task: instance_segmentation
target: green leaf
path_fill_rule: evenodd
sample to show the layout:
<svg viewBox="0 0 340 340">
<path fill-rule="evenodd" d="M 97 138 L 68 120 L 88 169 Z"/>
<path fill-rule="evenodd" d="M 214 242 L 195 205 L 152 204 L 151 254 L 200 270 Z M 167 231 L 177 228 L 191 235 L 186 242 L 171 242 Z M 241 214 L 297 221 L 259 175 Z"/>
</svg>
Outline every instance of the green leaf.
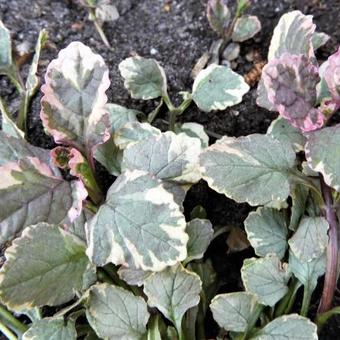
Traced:
<svg viewBox="0 0 340 340">
<path fill-rule="evenodd" d="M 141 339 L 146 332 L 146 325 L 150 316 L 147 310 L 147 305 L 143 298 L 135 296 L 130 292 L 119 287 L 103 283 L 91 287 L 89 291 L 89 295 L 86 312 L 87 318 L 91 326 L 99 337 L 106 339 Z"/>
<path fill-rule="evenodd" d="M 287 283 L 290 277 L 290 273 L 287 269 L 286 263 L 282 265 L 279 258 L 276 255 L 272 254 L 262 258 L 254 258 L 246 259 L 241 270 L 242 281 L 245 287 L 246 291 L 255 295 L 260 303 L 266 305 L 273 307 L 288 291 Z"/>
<path fill-rule="evenodd" d="M 115 144 L 119 149 L 123 150 L 129 145 L 140 141 L 145 140 L 152 136 L 161 135 L 161 131 L 148 123 L 142 123 L 135 121 L 137 122 L 130 122 L 126 124 L 121 128 L 114 134 L 114 140 Z"/>
<path fill-rule="evenodd" d="M 0 194 L 2 198 L 0 201 L 0 243 L 6 242 L 22 231 L 25 227 L 40 222 L 45 222 L 57 224 L 61 223 L 69 225 L 79 216 L 82 206 L 82 201 L 87 197 L 87 193 L 83 185 L 80 181 L 65 181 L 60 177 L 56 177 L 51 170 L 46 164 L 42 163 L 36 158 L 31 157 L 20 160 L 16 163 L 12 162 L 8 163 L 0 168 L 2 179 L 0 186 Z M 14 137 L 12 141 L 18 141 Z"/>
<path fill-rule="evenodd" d="M 200 299 L 201 281 L 198 275 L 187 270 L 180 264 L 175 266 L 166 268 L 164 271 L 153 274 L 145 280 L 144 287 L 144 291 L 148 298 L 148 305 L 151 307 L 155 307 L 161 311 L 161 313 L 175 325 L 177 330 L 181 329 L 181 324 L 183 316 L 188 309 L 197 305 L 198 305 Z"/>
<path fill-rule="evenodd" d="M 250 213 L 244 223 L 248 239 L 255 251 L 256 255 L 263 257 L 274 252 L 281 260 L 284 256 L 287 248 L 287 236 L 288 232 L 286 223 L 285 214 L 275 209 L 268 208 L 264 207 L 265 208 L 260 207 L 256 211 Z"/>
<path fill-rule="evenodd" d="M 259 306 L 258 302 L 254 295 L 246 292 L 234 292 L 236 293 L 220 294 L 215 296 L 210 305 L 214 320 L 218 323 L 218 325 L 226 330 L 230 331 L 239 332 L 246 332 L 251 324 L 253 320 L 254 315 Z"/>
<path fill-rule="evenodd" d="M 186 231 L 189 236 L 189 240 L 187 246 L 188 254 L 185 262 L 189 262 L 193 260 L 202 258 L 210 243 L 213 237 L 214 231 L 212 225 L 210 221 L 206 219 L 200 219 L 196 218 L 187 223 Z"/>
<path fill-rule="evenodd" d="M 1 270 L 0 275 L 0 300 L 13 310 L 20 310 L 28 308 L 46 306 L 44 305 L 55 306 L 68 302 L 75 296 L 75 292 L 82 290 L 83 280 L 83 276 L 89 264 L 88 259 L 85 254 L 85 244 L 79 239 L 68 233 L 56 225 L 50 225 L 46 223 L 38 223 L 40 224 L 28 227 L 23 232 L 21 237 L 14 240 L 12 245 L 6 251 L 5 255 L 7 260 Z"/>
<path fill-rule="evenodd" d="M 322 32 L 314 32 L 313 36 L 312 37 L 312 44 L 315 51 L 327 43 L 330 38 L 331 37 L 327 34 Z"/>
<path fill-rule="evenodd" d="M 291 215 L 289 229 L 295 231 L 297 230 L 299 224 L 301 219 L 305 212 L 308 197 L 309 191 L 309 189 L 304 185 L 296 183 L 293 187 L 291 193 L 292 202 L 291 211 Z"/>
<path fill-rule="evenodd" d="M 333 187 L 336 191 L 340 191 L 340 160 L 339 156 L 340 152 L 340 124 L 330 127 L 326 127 L 320 130 L 314 131 L 308 134 L 308 140 L 305 149 L 307 161 L 311 169 L 322 174 L 327 185 Z"/>
<path fill-rule="evenodd" d="M 104 22 L 111 22 L 115 21 L 119 18 L 119 14 L 116 6 L 115 6 L 111 4 L 111 0 L 99 0 L 97 4 L 96 5 L 95 13 L 96 19 L 98 19 L 101 23 Z"/>
<path fill-rule="evenodd" d="M 199 156 L 201 152 L 201 142 L 196 138 L 192 138 L 182 133 L 177 135 L 170 131 L 161 134 L 152 136 L 135 144 L 130 144 L 124 152 L 122 164 L 122 170 L 132 170 L 136 169 L 146 171 L 160 179 L 173 183 L 184 184 L 189 184 L 198 182 L 201 177 L 199 170 Z"/>
<path fill-rule="evenodd" d="M 254 340 L 317 340 L 318 338 L 316 325 L 312 323 L 309 319 L 295 314 L 290 315 L 285 315 L 277 318 L 269 323 L 263 328 L 253 336 L 249 339 Z"/>
<path fill-rule="evenodd" d="M 308 262 L 312 260 L 321 256 L 324 252 L 328 244 L 328 229 L 329 225 L 326 219 L 322 217 L 304 217 L 301 221 L 297 230 L 288 242 L 291 250 L 298 259 L 302 262 Z"/>
<path fill-rule="evenodd" d="M 137 286 L 141 287 L 144 283 L 145 279 L 149 277 L 150 276 L 152 272 L 150 271 L 144 271 L 140 269 L 130 268 L 122 266 L 121 266 L 117 272 L 120 278 L 126 282 L 130 285 Z"/>
<path fill-rule="evenodd" d="M 303 55 L 309 58 L 314 57 L 314 52 L 312 44 L 312 37 L 316 27 L 313 23 L 311 15 L 305 15 L 299 11 L 293 11 L 283 15 L 274 30 L 268 54 L 268 59 L 269 61 L 275 58 L 278 58 L 286 52 L 295 55 Z"/>
<path fill-rule="evenodd" d="M 210 25 L 213 30 L 221 36 L 223 36 L 226 34 L 231 23 L 231 14 L 229 9 L 222 0 L 209 0 L 207 4 L 207 18 Z"/>
<path fill-rule="evenodd" d="M 167 82 L 165 73 L 163 69 L 156 60 L 144 58 L 139 56 L 131 57 L 124 60 L 119 64 L 119 70 L 124 80 L 124 86 L 129 92 L 132 98 L 145 100 L 157 98 L 167 94 Z"/>
<path fill-rule="evenodd" d="M 2 21 L 0 19 L 0 74 L 5 74 L 9 71 L 7 70 L 12 67 L 12 54 L 11 39 L 9 30 L 5 27 Z"/>
<path fill-rule="evenodd" d="M 208 183 L 211 188 L 220 193 L 224 194 L 238 202 L 247 202 L 253 206 L 269 204 L 275 205 L 284 202 L 290 194 L 290 172 L 295 164 L 295 154 L 290 145 L 282 141 L 276 140 L 272 136 L 268 135 L 253 134 L 246 137 L 224 137 L 220 140 L 203 151 L 201 155 L 201 169 L 203 177 Z"/>
<path fill-rule="evenodd" d="M 70 320 L 66 323 L 63 317 L 58 318 L 47 318 L 39 320 L 33 323 L 29 330 L 23 334 L 23 340 L 77 340 L 77 335 L 74 321 Z"/>
<path fill-rule="evenodd" d="M 117 265 L 122 264 L 138 269 L 158 271 L 185 259 L 187 254 L 186 248 L 188 237 L 185 231 L 186 223 L 178 205 L 174 201 L 173 195 L 166 191 L 159 180 L 142 171 L 127 171 L 119 177 L 109 189 L 105 203 L 100 207 L 97 213 L 88 224 L 89 246 L 87 252 L 91 260 L 99 266 L 112 262 Z"/>
<path fill-rule="evenodd" d="M 295 256 L 291 250 L 289 256 L 289 267 L 291 271 L 298 280 L 306 287 L 309 292 L 313 292 L 317 284 L 318 278 L 324 274 L 326 270 L 326 254 L 324 253 L 319 257 L 312 260 L 308 262 L 303 262 Z"/>
<path fill-rule="evenodd" d="M 257 34 L 261 29 L 261 23 L 257 17 L 248 15 L 244 15 L 239 18 L 236 21 L 232 35 L 232 40 L 236 42 L 242 42 L 247 40 L 251 38 Z"/>
<path fill-rule="evenodd" d="M 217 64 L 212 64 L 200 72 L 195 79 L 192 92 L 192 97 L 197 106 L 203 111 L 208 112 L 214 110 L 223 110 L 229 107 L 237 104 L 241 102 L 243 96 L 249 91 L 249 87 L 242 76 L 232 71 L 229 67 L 216 65 Z"/>
<path fill-rule="evenodd" d="M 91 49 L 80 42 L 73 42 L 64 49 L 60 51 L 57 59 L 55 59 L 49 64 L 45 78 L 45 83 L 41 89 L 44 95 L 41 102 L 42 106 L 41 117 L 44 127 L 54 138 L 55 142 L 69 145 L 74 147 L 83 152 L 92 153 L 95 146 L 104 142 L 109 138 L 108 130 L 109 126 L 109 120 L 106 107 L 107 97 L 105 93 L 110 84 L 109 77 L 109 72 L 102 57 L 93 53 Z"/>
<path fill-rule="evenodd" d="M 105 108 L 107 109 L 109 117 L 110 125 L 110 130 L 111 134 L 113 134 L 125 125 L 130 122 L 136 122 L 138 121 L 137 116 L 142 113 L 141 112 L 133 109 L 129 109 L 117 104 L 111 103 L 107 104 L 106 104 Z"/>
<path fill-rule="evenodd" d="M 306 142 L 306 138 L 300 131 L 300 130 L 294 127 L 285 119 L 281 117 L 279 117 L 273 121 L 269 127 L 266 133 L 272 135 L 276 139 L 290 144 L 296 153 L 304 150 L 304 147 Z"/>
<path fill-rule="evenodd" d="M 23 131 L 19 129 L 14 121 L 12 116 L 8 110 L 8 109 L 4 101 L 3 101 L 0 96 L 0 109 L 2 121 L 2 131 L 10 136 L 21 139 L 25 137 L 25 135 Z"/>
<path fill-rule="evenodd" d="M 182 132 L 189 136 L 190 137 L 198 138 L 200 139 L 202 148 L 205 148 L 209 146 L 209 137 L 205 131 L 203 125 L 193 122 L 187 122 L 189 123 L 184 123 L 175 127 L 175 132 L 178 134 Z"/>
</svg>

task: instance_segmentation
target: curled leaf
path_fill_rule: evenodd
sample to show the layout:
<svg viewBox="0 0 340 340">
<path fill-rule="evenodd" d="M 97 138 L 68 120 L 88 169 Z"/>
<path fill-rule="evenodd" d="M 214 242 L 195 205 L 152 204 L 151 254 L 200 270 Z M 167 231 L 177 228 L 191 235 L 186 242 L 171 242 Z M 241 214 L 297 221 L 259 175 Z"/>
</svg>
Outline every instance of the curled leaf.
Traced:
<svg viewBox="0 0 340 340">
<path fill-rule="evenodd" d="M 325 118 L 321 111 L 315 108 L 316 100 L 316 86 L 319 81 L 318 69 L 303 55 L 297 55 L 283 54 L 280 58 L 272 60 L 264 67 L 262 77 L 268 96 L 269 101 L 273 104 L 276 111 L 277 111 L 294 126 L 305 132 L 311 131 L 319 128 L 323 126 Z"/>
<path fill-rule="evenodd" d="M 324 78 L 327 84 L 329 90 L 334 101 L 335 100 L 340 106 L 340 47 L 337 52 L 332 55 L 328 58 L 326 69 L 324 71 Z"/>
<path fill-rule="evenodd" d="M 236 42 L 242 42 L 247 40 L 251 38 L 257 34 L 261 29 L 261 23 L 257 17 L 248 15 L 244 15 L 239 18 L 236 21 L 232 35 L 232 40 Z"/>
<path fill-rule="evenodd" d="M 209 0 L 207 4 L 207 18 L 211 28 L 221 36 L 224 36 L 227 32 L 231 22 L 231 14 L 229 9 L 223 0 Z"/>
</svg>

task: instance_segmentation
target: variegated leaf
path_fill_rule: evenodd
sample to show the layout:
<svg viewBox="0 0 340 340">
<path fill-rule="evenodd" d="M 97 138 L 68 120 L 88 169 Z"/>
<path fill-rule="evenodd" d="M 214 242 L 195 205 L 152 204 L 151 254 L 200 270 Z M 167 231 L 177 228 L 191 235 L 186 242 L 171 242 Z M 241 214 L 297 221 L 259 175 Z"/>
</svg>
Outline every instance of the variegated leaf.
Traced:
<svg viewBox="0 0 340 340">
<path fill-rule="evenodd" d="M 302 184 L 296 183 L 295 183 L 292 189 L 291 194 L 292 203 L 291 210 L 291 214 L 289 228 L 291 230 L 296 231 L 300 222 L 301 219 L 305 212 L 306 205 L 308 197 L 309 191 L 308 187 Z"/>
<path fill-rule="evenodd" d="M 324 252 L 328 244 L 328 230 L 329 226 L 327 220 L 322 217 L 304 217 L 301 221 L 299 225 L 297 230 L 288 242 L 291 250 L 298 259 L 302 262 L 309 262 L 316 258 L 319 258 Z"/>
<path fill-rule="evenodd" d="M 200 72 L 195 79 L 192 91 L 192 97 L 197 106 L 203 111 L 208 112 L 214 110 L 223 110 L 229 107 L 237 104 L 241 102 L 243 96 L 249 91 L 249 87 L 242 76 L 232 71 L 229 67 L 212 64 Z"/>
<path fill-rule="evenodd" d="M 83 184 L 79 181 L 68 182 L 59 177 L 54 176 L 51 170 L 46 164 L 42 163 L 36 158 L 25 158 L 16 163 L 12 162 L 8 163 L 0 168 L 2 179 L 0 186 L 0 194 L 2 198 L 0 201 L 0 242 L 2 243 L 11 239 L 18 233 L 19 233 L 27 226 L 41 222 L 46 222 L 54 224 L 63 223 L 69 224 L 79 216 L 82 208 L 82 201 L 88 196 Z"/>
<path fill-rule="evenodd" d="M 262 258 L 254 258 L 246 259 L 241 270 L 242 281 L 245 287 L 246 291 L 255 295 L 260 303 L 266 305 L 273 307 L 279 300 L 285 296 L 288 291 L 287 284 L 291 275 L 287 268 L 287 264 L 282 264 L 277 256 L 272 254 Z"/>
<path fill-rule="evenodd" d="M 118 269 L 118 273 L 119 277 L 130 285 L 139 286 L 143 286 L 144 282 L 152 273 L 151 271 L 145 271 L 140 269 L 130 268 L 122 266 Z"/>
<path fill-rule="evenodd" d="M 327 84 L 329 90 L 333 99 L 340 105 L 340 46 L 338 50 L 338 51 L 329 57 L 327 61 L 324 72 L 324 79 Z"/>
<path fill-rule="evenodd" d="M 288 231 L 284 213 L 275 209 L 268 208 L 264 207 L 265 208 L 260 207 L 256 211 L 250 213 L 244 223 L 248 238 L 248 239 L 255 251 L 256 255 L 263 257 L 274 252 L 281 260 L 284 256 L 287 248 L 287 237 Z"/>
<path fill-rule="evenodd" d="M 55 59 L 49 64 L 45 78 L 45 83 L 41 89 L 44 95 L 41 102 L 42 105 L 41 116 L 45 129 L 54 137 L 55 142 L 73 146 L 80 150 L 88 153 L 92 152 L 95 146 L 104 142 L 108 139 L 109 120 L 106 107 L 107 98 L 105 93 L 110 84 L 108 70 L 102 57 L 92 52 L 90 48 L 84 45 L 80 42 L 73 42 L 64 49 L 60 51 L 57 59 Z"/>
<path fill-rule="evenodd" d="M 69 301 L 75 296 L 76 291 L 82 290 L 83 282 L 83 276 L 89 264 L 88 258 L 85 254 L 85 244 L 81 240 L 65 231 L 56 225 L 50 225 L 46 223 L 40 223 L 36 225 L 27 227 L 22 234 L 21 237 L 14 240 L 12 245 L 6 251 L 5 255 L 7 260 L 1 270 L 0 275 L 0 295 L 1 301 L 7 305 L 10 309 L 17 310 L 22 310 L 26 308 L 39 307 L 47 305 L 52 306 L 56 306 Z"/>
<path fill-rule="evenodd" d="M 239 18 L 236 21 L 232 35 L 232 40 L 236 42 L 242 42 L 247 40 L 251 38 L 257 34 L 261 29 L 261 23 L 258 18 L 259 17 L 247 15 L 244 15 Z"/>
<path fill-rule="evenodd" d="M 181 329 L 181 324 L 183 316 L 187 310 L 199 304 L 201 288 L 202 283 L 198 275 L 185 269 L 181 264 L 175 266 L 167 268 L 161 272 L 154 273 L 145 280 L 144 285 L 144 291 L 148 299 L 148 306 L 155 307 L 161 311 L 163 315 L 175 325 L 177 330 Z"/>
<path fill-rule="evenodd" d="M 323 32 L 314 32 L 314 33 L 312 37 L 312 44 L 315 51 L 327 43 L 330 38 L 331 37 L 327 34 Z"/>
<path fill-rule="evenodd" d="M 207 4 L 207 18 L 211 28 L 221 36 L 223 36 L 226 34 L 231 23 L 231 14 L 229 9 L 225 3 L 224 4 L 224 0 L 209 0 Z"/>
<path fill-rule="evenodd" d="M 180 125 L 176 125 L 176 130 L 174 131 L 178 134 L 182 132 L 186 134 L 190 137 L 198 138 L 200 139 L 202 148 L 205 148 L 209 146 L 209 137 L 205 131 L 203 125 L 193 122 L 187 122 L 189 123 L 184 123 Z"/>
<path fill-rule="evenodd" d="M 142 297 L 135 296 L 130 292 L 116 286 L 103 283 L 91 287 L 89 291 L 89 296 L 86 305 L 86 312 L 87 318 L 90 324 L 100 338 L 109 339 L 120 339 L 124 340 L 137 339 L 142 339 L 146 331 L 146 325 L 150 316 L 147 310 L 147 305 Z"/>
<path fill-rule="evenodd" d="M 278 141 L 269 135 L 254 134 L 249 136 L 236 138 L 230 137 L 224 137 L 220 140 L 202 152 L 200 161 L 203 178 L 207 181 L 210 187 L 220 193 L 222 193 L 238 202 L 247 202 L 251 205 L 263 205 L 284 202 L 290 193 L 290 172 L 295 163 L 295 154 L 290 145 L 282 141 Z"/>
<path fill-rule="evenodd" d="M 158 271 L 185 259 L 187 254 L 186 245 L 189 237 L 185 232 L 186 223 L 178 205 L 174 202 L 173 195 L 166 191 L 159 180 L 142 171 L 135 170 L 133 171 L 125 171 L 114 183 L 108 191 L 106 201 L 99 209 L 97 213 L 88 224 L 89 246 L 87 250 L 88 255 L 95 264 L 100 266 L 112 262 L 117 265 L 123 265 L 138 269 Z"/>
<path fill-rule="evenodd" d="M 152 99 L 164 96 L 167 92 L 167 82 L 164 70 L 156 60 L 144 58 L 139 56 L 131 57 L 124 60 L 119 64 L 119 68 L 121 75 L 124 79 L 124 86 L 129 92 L 132 98 L 145 100 Z"/>
<path fill-rule="evenodd" d="M 5 27 L 2 21 L 0 19 L 0 74 L 5 74 L 12 65 L 12 52 L 11 39 L 9 30 Z"/>
</svg>

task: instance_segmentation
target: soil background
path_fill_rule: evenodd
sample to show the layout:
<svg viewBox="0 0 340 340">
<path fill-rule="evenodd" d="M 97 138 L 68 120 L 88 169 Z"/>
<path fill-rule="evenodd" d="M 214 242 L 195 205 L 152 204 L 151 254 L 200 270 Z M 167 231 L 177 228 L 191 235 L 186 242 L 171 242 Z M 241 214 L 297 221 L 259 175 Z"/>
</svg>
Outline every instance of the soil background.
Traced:
<svg viewBox="0 0 340 340">
<path fill-rule="evenodd" d="M 92 23 L 87 20 L 87 11 L 74 0 L 0 0 L 0 18 L 11 32 L 14 46 L 20 51 L 33 51 L 39 31 L 44 28 L 49 32 L 49 43 L 42 53 L 39 71 L 42 83 L 47 64 L 57 56 L 58 51 L 73 41 L 81 41 L 92 48 L 103 57 L 110 69 L 111 86 L 108 92 L 109 101 L 131 108 L 136 108 L 147 113 L 157 105 L 157 101 L 142 101 L 132 100 L 123 86 L 123 82 L 118 71 L 118 64 L 125 58 L 135 54 L 157 59 L 166 70 L 170 97 L 177 103 L 179 99 L 178 92 L 191 89 L 193 80 L 190 73 L 198 58 L 206 51 L 217 37 L 209 27 L 205 14 L 206 0 L 112 0 L 117 6 L 120 16 L 116 22 L 105 24 L 104 30 L 115 51 L 110 51 L 103 45 Z M 257 52 L 265 61 L 273 29 L 281 15 L 293 9 L 298 9 L 307 14 L 312 14 L 319 30 L 331 35 L 331 39 L 316 55 L 321 62 L 335 51 L 340 40 L 340 0 L 252 0 L 252 6 L 247 12 L 258 16 L 262 24 L 262 31 L 253 39 L 241 45 L 241 53 L 237 61 L 237 72 L 244 75 L 253 68 L 253 62 L 248 62 L 245 57 L 248 52 Z M 267 128 L 276 115 L 256 106 L 256 85 L 244 98 L 242 103 L 224 111 L 202 113 L 194 105 L 179 119 L 183 121 L 193 121 L 203 124 L 206 129 L 221 135 L 238 136 L 254 133 L 265 133 Z M 241 227 L 251 208 L 247 205 L 240 205 L 210 190 L 205 183 L 201 182 L 189 191 L 185 204 L 188 212 L 199 203 L 207 210 L 208 216 L 214 226 L 236 225 Z M 240 270 L 244 258 L 254 255 L 250 250 L 237 253 L 228 253 L 225 235 L 219 237 L 208 251 L 207 256 L 211 258 L 221 283 L 220 292 L 241 291 Z M 31 103 L 28 120 L 28 139 L 34 145 L 49 148 L 54 146 L 53 142 L 44 132 L 39 118 L 40 106 L 40 92 Z M 0 77 L 0 95 L 10 107 L 11 112 L 15 113 L 19 104 L 18 95 L 5 77 Z M 340 318 L 333 318 L 323 330 L 320 339 L 340 339 Z M 207 321 L 207 337 L 216 337 L 216 328 L 210 316 Z M 102 170 L 101 175 L 103 186 L 107 188 L 114 179 Z M 155 124 L 166 129 L 161 119 L 168 119 L 165 110 Z M 21 70 L 25 78 L 29 63 L 22 65 Z M 236 0 L 229 0 L 230 7 L 235 7 Z M 334 303 L 338 304 L 340 300 L 336 298 Z M 314 299 L 316 305 L 318 296 Z"/>
</svg>

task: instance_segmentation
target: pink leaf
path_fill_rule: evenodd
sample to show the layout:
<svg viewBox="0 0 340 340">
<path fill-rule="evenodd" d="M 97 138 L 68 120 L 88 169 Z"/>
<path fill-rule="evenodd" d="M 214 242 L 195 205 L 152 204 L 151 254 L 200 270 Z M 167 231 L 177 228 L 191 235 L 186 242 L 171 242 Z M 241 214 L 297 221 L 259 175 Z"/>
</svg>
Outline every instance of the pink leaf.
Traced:
<svg viewBox="0 0 340 340">
<path fill-rule="evenodd" d="M 332 96 L 333 100 L 335 100 L 338 106 L 340 106 L 340 46 L 338 50 L 338 51 L 329 57 L 327 62 L 327 66 L 324 72 L 324 78 L 327 84 L 329 90 Z"/>
</svg>

